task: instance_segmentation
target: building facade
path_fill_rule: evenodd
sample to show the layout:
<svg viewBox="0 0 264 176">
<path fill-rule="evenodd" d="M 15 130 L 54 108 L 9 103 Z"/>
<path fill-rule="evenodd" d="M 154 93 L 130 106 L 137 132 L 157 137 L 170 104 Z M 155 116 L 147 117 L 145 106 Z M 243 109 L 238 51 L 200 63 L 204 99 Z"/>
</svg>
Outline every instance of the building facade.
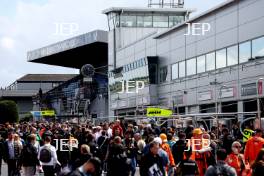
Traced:
<svg viewBox="0 0 264 176">
<path fill-rule="evenodd" d="M 264 74 L 263 70 L 264 66 L 264 11 L 264 0 L 228 0 L 218 6 L 190 19 L 184 18 L 183 21 L 170 27 L 170 23 L 166 24 L 162 21 L 162 24 L 170 29 L 162 30 L 156 29 L 154 23 L 154 17 L 152 17 L 153 24 L 149 33 L 144 33 L 141 28 L 133 29 L 127 29 L 118 23 L 115 29 L 110 28 L 109 37 L 109 63 L 115 66 L 109 74 L 109 79 L 110 89 L 113 84 L 116 91 L 110 91 L 109 96 L 109 108 L 112 113 L 116 115 L 133 115 L 142 114 L 139 109 L 146 106 L 156 106 L 169 108 L 182 114 L 188 114 L 212 112 L 244 112 L 257 111 L 257 99 L 262 100 L 263 94 L 262 90 Z M 116 93 L 120 89 L 120 85 L 119 81 L 126 80 L 134 80 L 134 77 L 140 77 L 140 80 L 147 80 L 145 88 L 138 93 L 124 93 L 120 94 Z M 204 32 L 197 30 L 195 34 L 189 34 L 189 24 L 205 25 L 210 26 L 210 30 Z M 138 32 L 143 35 L 138 38 L 136 37 Z M 130 33 L 126 35 L 124 33 L 130 30 Z M 109 20 L 111 15 L 107 12 Z M 188 14 L 188 9 L 184 14 Z M 115 43 L 112 38 L 116 38 Z M 137 32 L 131 32 L 136 29 Z M 133 39 L 126 39 L 130 37 Z"/>
<path fill-rule="evenodd" d="M 0 94 L 0 98 L 4 99 L 13 100 L 17 103 L 18 108 L 19 116 L 22 117 L 27 114 L 34 109 L 34 105 L 32 97 L 36 96 L 39 92 L 41 88 L 41 90 L 43 94 L 76 76 L 77 75 L 71 74 L 27 74 L 20 78 L 10 85 L 4 89 L 1 89 Z"/>
<path fill-rule="evenodd" d="M 108 87 L 107 66 L 108 68 L 107 59 L 107 32 L 102 30 L 96 30 L 77 36 L 31 51 L 29 51 L 27 57 L 29 62 L 32 62 L 46 64 L 74 68 L 78 70 L 80 74 L 53 88 L 43 94 L 42 98 L 38 97 L 32 101 L 37 105 L 34 110 L 51 109 L 55 111 L 57 117 L 64 120 L 75 118 L 85 118 L 86 121 L 88 118 L 108 117 Z M 93 73 L 89 75 L 91 68 Z M 85 71 L 89 72 L 84 74 Z"/>
</svg>

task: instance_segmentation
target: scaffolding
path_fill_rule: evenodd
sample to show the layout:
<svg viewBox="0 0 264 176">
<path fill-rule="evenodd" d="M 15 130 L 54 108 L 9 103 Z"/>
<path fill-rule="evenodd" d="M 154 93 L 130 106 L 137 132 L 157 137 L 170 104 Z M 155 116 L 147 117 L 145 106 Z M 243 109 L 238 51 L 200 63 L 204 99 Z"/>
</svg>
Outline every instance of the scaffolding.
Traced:
<svg viewBox="0 0 264 176">
<path fill-rule="evenodd" d="M 184 4 L 184 0 L 148 0 L 148 7 L 152 8 L 156 8 L 154 7 L 159 8 L 183 8 Z"/>
</svg>

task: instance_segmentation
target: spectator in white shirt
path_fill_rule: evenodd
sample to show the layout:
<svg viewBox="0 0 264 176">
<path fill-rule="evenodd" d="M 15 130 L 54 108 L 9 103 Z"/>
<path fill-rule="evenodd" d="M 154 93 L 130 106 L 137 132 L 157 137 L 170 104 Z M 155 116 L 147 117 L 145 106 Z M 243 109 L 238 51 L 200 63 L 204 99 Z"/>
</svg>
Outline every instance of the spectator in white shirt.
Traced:
<svg viewBox="0 0 264 176">
<path fill-rule="evenodd" d="M 38 156 L 38 158 L 43 169 L 44 173 L 45 176 L 54 176 L 55 172 L 55 169 L 56 165 L 60 164 L 57 158 L 56 148 L 50 144 L 51 142 L 51 137 L 49 136 L 48 135 L 45 139 L 45 144 L 41 147 L 40 148 Z"/>
</svg>

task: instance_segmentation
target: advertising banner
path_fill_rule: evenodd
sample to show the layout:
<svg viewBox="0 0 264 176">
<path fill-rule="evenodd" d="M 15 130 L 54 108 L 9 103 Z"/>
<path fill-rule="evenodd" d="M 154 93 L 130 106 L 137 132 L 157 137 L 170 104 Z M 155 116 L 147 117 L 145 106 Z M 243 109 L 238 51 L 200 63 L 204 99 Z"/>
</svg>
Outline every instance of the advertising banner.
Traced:
<svg viewBox="0 0 264 176">
<path fill-rule="evenodd" d="M 172 115 L 172 110 L 163 109 L 159 108 L 147 108 L 147 117 L 168 117 Z"/>
</svg>

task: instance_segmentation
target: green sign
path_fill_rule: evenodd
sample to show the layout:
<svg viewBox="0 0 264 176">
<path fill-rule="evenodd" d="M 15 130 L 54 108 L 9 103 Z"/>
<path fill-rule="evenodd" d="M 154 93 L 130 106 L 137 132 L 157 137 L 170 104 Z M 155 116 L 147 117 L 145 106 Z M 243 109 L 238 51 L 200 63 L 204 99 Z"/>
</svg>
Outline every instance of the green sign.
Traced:
<svg viewBox="0 0 264 176">
<path fill-rule="evenodd" d="M 159 108 L 147 108 L 147 117 L 168 117 L 172 115 L 172 110 L 163 109 Z"/>
</svg>

